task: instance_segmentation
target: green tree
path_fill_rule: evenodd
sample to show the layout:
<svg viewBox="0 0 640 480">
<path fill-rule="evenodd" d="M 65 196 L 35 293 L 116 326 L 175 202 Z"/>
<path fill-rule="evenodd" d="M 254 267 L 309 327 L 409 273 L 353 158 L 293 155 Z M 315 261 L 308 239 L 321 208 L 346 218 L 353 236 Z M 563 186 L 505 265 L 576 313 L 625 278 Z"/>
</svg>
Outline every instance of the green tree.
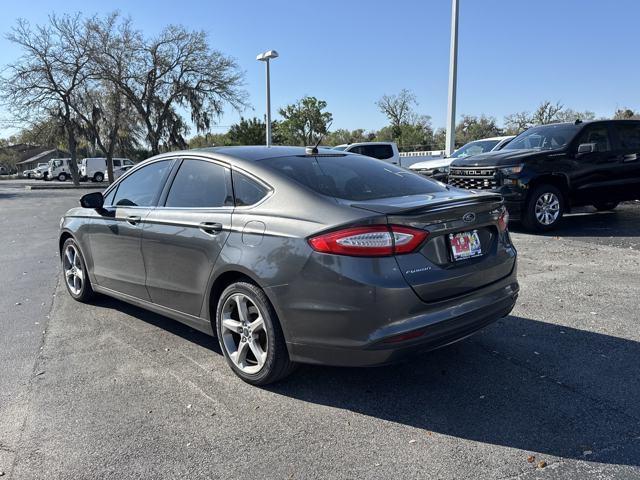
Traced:
<svg viewBox="0 0 640 480">
<path fill-rule="evenodd" d="M 216 146 L 228 146 L 234 144 L 229 137 L 227 133 L 221 133 L 217 134 L 211 133 L 206 133 L 197 135 L 188 140 L 188 147 L 192 149 L 196 148 L 200 148 Z"/>
<path fill-rule="evenodd" d="M 371 141 L 375 138 L 375 133 L 368 133 L 363 129 L 347 130 L 349 129 L 337 129 L 337 130 L 330 132 L 323 141 L 324 144 L 333 146 L 337 145 Z"/>
<path fill-rule="evenodd" d="M 502 134 L 502 130 L 496 125 L 496 119 L 493 117 L 482 115 L 478 116 L 468 115 L 463 115 L 461 119 L 456 126 L 456 145 L 461 146 L 471 141 L 489 137 L 498 136 Z"/>
<path fill-rule="evenodd" d="M 396 95 L 384 95 L 375 103 L 381 112 L 385 115 L 390 122 L 392 138 L 397 139 L 401 136 L 402 132 L 401 125 L 414 123 L 415 115 L 414 109 L 418 104 L 415 94 L 407 89 L 403 89 Z"/>
<path fill-rule="evenodd" d="M 327 102 L 311 96 L 306 96 L 294 103 L 279 109 L 279 114 L 283 117 L 282 121 L 278 123 L 276 131 L 280 135 L 282 142 L 293 145 L 314 145 L 320 138 L 328 133 L 328 126 L 332 120 L 332 113 L 324 111 L 327 106 Z"/>
<path fill-rule="evenodd" d="M 618 109 L 616 110 L 613 117 L 615 119 L 640 119 L 640 112 L 636 112 L 633 110 L 629 108 L 625 107 L 626 108 Z"/>
</svg>

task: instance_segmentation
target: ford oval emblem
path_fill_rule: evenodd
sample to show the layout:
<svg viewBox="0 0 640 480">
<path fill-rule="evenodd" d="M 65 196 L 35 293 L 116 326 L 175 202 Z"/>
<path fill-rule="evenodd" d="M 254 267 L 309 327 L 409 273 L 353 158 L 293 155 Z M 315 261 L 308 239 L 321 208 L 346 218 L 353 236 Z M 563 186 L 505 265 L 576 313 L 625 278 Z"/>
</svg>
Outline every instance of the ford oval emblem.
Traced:
<svg viewBox="0 0 640 480">
<path fill-rule="evenodd" d="M 462 218 L 464 222 L 470 223 L 474 221 L 475 221 L 476 217 L 475 213 L 471 212 L 467 212 Z"/>
</svg>

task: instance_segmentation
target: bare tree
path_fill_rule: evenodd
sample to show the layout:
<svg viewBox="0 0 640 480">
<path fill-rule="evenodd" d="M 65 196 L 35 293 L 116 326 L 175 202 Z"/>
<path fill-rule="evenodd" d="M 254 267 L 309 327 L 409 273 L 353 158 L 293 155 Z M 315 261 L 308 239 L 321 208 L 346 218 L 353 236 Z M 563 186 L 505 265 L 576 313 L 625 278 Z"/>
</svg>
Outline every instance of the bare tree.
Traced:
<svg viewBox="0 0 640 480">
<path fill-rule="evenodd" d="M 553 103 L 547 100 L 541 103 L 536 110 L 532 113 L 532 123 L 538 125 L 542 125 L 546 124 L 555 123 L 559 121 L 559 114 L 564 110 L 564 105 L 560 104 L 559 102 Z"/>
<path fill-rule="evenodd" d="M 73 106 L 74 98 L 87 79 L 88 71 L 86 67 L 89 60 L 89 47 L 86 31 L 79 15 L 69 15 L 59 16 L 51 15 L 47 25 L 38 25 L 33 28 L 24 20 L 19 20 L 16 27 L 7 35 L 7 39 L 21 48 L 24 54 L 14 63 L 8 66 L 9 75 L 1 80 L 2 100 L 14 114 L 24 121 L 29 119 L 55 117 L 60 119 L 66 133 L 71 160 L 70 169 L 74 183 L 78 185 L 77 151 L 79 127 Z"/>
<path fill-rule="evenodd" d="M 415 94 L 406 89 L 402 89 L 397 95 L 383 95 L 376 103 L 380 111 L 388 118 L 391 125 L 394 138 L 400 137 L 402 132 L 401 125 L 412 123 L 415 117 L 414 107 L 418 105 Z"/>
<path fill-rule="evenodd" d="M 234 60 L 209 47 L 205 32 L 191 32 L 180 26 L 169 26 L 162 31 L 159 36 L 150 40 L 145 40 L 140 33 L 134 30 L 128 21 L 123 21 L 117 33 L 122 37 L 120 46 L 125 52 L 103 50 L 96 59 L 99 63 L 101 77 L 113 83 L 137 111 L 146 132 L 146 138 L 154 155 L 159 153 L 161 146 L 187 146 L 184 136 L 188 131 L 188 126 L 178 113 L 178 109 L 184 108 L 190 112 L 192 121 L 198 131 L 208 131 L 214 118 L 221 114 L 226 103 L 239 110 L 246 106 L 246 93 L 241 89 L 243 76 Z"/>
<path fill-rule="evenodd" d="M 136 145 L 139 128 L 139 120 L 136 113 L 128 99 L 120 89 L 118 82 L 125 81 L 132 57 L 131 48 L 133 31 L 129 19 L 122 20 L 116 12 L 104 18 L 94 17 L 86 22 L 86 26 L 90 45 L 91 59 L 89 63 L 90 76 L 72 104 L 77 115 L 81 122 L 86 138 L 101 150 L 106 158 L 108 178 L 111 183 L 113 180 L 113 156 L 117 147 L 124 151 Z M 105 78 L 102 69 L 104 57 L 109 58 L 112 68 L 109 79 Z"/>
</svg>

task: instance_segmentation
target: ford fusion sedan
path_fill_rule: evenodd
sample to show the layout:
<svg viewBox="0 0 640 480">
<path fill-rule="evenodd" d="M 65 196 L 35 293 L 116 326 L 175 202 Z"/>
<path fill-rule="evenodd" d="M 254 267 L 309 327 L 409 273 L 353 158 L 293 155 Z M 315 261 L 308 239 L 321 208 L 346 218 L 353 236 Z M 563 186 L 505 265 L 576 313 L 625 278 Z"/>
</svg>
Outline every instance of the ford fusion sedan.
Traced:
<svg viewBox="0 0 640 480">
<path fill-rule="evenodd" d="M 452 186 L 481 191 L 490 191 L 502 194 L 512 219 L 521 219 L 524 225 L 531 230 L 546 231 L 557 227 L 565 213 L 577 206 L 592 205 L 599 210 L 614 210 L 620 201 L 640 199 L 640 121 L 628 120 L 608 120 L 603 121 L 564 123 L 533 127 L 520 134 L 501 150 L 454 161 L 450 167 L 449 182 Z"/>
<path fill-rule="evenodd" d="M 217 337 L 228 365 L 241 379 L 261 386 L 284 377 L 299 363 L 368 367 L 393 362 L 413 352 L 436 348 L 460 340 L 510 312 L 517 298 L 516 254 L 507 229 L 508 216 L 499 195 L 466 191 L 450 187 L 382 161 L 352 153 L 294 147 L 226 147 L 166 153 L 134 166 L 103 193 L 90 193 L 81 198 L 81 206 L 68 211 L 61 222 L 59 245 L 66 287 L 74 299 L 87 302 L 96 291 L 173 318 Z"/>
</svg>

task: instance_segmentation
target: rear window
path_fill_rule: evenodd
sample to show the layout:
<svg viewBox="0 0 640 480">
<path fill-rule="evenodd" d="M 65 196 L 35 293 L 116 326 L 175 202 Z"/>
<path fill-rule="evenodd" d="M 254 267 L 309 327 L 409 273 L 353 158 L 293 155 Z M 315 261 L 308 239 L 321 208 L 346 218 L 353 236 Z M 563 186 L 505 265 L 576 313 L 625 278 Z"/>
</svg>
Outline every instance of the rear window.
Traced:
<svg viewBox="0 0 640 480">
<path fill-rule="evenodd" d="M 260 162 L 321 194 L 341 199 L 359 201 L 414 195 L 429 194 L 446 190 L 444 186 L 423 176 L 389 164 L 358 155 L 346 156 L 309 156 L 270 158 Z"/>
</svg>

